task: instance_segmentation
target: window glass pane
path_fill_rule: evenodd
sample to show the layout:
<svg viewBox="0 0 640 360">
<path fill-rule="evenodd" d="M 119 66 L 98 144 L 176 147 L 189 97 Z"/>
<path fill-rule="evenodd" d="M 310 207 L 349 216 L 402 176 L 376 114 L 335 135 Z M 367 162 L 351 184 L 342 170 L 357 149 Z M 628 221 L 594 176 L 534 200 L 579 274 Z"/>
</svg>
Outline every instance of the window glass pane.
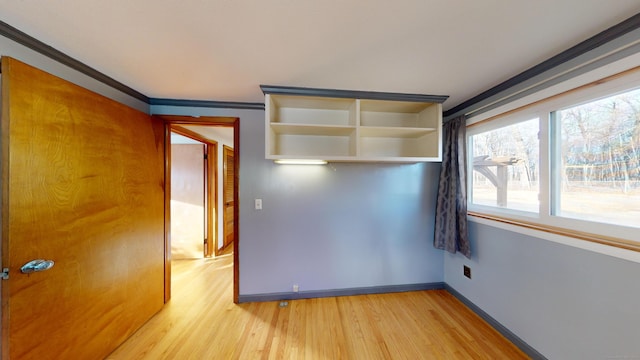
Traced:
<svg viewBox="0 0 640 360">
<path fill-rule="evenodd" d="M 538 137 L 539 129 L 539 121 L 537 118 L 471 136 L 471 158 L 473 169 L 471 176 L 472 185 L 470 198 L 472 204 L 484 205 L 537 213 L 539 209 L 539 141 Z"/>
<path fill-rule="evenodd" d="M 555 193 L 560 195 L 552 214 L 573 218 L 640 227 L 640 89 L 625 93 L 556 112 L 553 116 L 559 129 L 560 142 L 557 147 L 556 164 L 557 173 Z"/>
</svg>

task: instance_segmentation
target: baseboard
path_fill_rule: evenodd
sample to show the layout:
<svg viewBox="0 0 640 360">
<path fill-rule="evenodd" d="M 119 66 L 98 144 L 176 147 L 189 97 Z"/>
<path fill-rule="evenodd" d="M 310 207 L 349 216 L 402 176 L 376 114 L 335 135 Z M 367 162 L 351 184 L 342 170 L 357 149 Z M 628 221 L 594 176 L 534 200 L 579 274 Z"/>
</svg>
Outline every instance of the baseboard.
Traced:
<svg viewBox="0 0 640 360">
<path fill-rule="evenodd" d="M 444 289 L 446 285 L 442 282 L 436 282 L 434 283 L 426 283 L 399 285 L 378 286 L 327 290 L 313 291 L 302 291 L 297 293 L 289 292 L 261 294 L 255 294 L 239 295 L 239 303 L 252 302 L 259 302 L 316 298 L 343 296 L 374 294 L 400 292 L 416 291 L 427 290 Z"/>
<path fill-rule="evenodd" d="M 444 288 L 455 297 L 479 316 L 501 334 L 534 360 L 547 360 L 547 358 L 545 357 L 499 322 L 484 311 L 449 285 L 445 283 Z"/>
</svg>

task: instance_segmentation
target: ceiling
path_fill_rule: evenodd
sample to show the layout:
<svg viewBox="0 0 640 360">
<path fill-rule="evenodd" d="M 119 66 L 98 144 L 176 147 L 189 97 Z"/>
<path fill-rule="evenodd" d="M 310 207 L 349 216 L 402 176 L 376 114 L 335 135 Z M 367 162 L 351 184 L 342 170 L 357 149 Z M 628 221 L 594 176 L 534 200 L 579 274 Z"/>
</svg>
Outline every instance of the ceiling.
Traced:
<svg viewBox="0 0 640 360">
<path fill-rule="evenodd" d="M 354 90 L 413 93 L 451 96 L 443 105 L 447 110 L 590 37 L 640 12 L 640 0 L 538 0 L 534 1 L 480 0 L 205 0 L 56 0 L 0 0 L 0 20 L 152 98 L 249 102 L 264 102 L 260 84 Z"/>
</svg>

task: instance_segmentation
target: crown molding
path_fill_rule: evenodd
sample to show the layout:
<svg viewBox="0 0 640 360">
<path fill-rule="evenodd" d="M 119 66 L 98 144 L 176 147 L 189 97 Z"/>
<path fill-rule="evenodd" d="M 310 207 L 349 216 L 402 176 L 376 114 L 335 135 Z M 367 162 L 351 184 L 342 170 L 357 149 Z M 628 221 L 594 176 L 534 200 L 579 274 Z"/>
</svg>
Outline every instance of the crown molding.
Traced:
<svg viewBox="0 0 640 360">
<path fill-rule="evenodd" d="M 130 96 L 146 103 L 149 103 L 149 98 L 143 94 L 112 78 L 85 64 L 54 48 L 4 22 L 0 21 L 0 36 L 3 36 L 37 52 L 47 57 L 71 68 Z"/>
<path fill-rule="evenodd" d="M 546 73 L 551 72 L 555 69 L 581 56 L 586 56 L 591 52 L 604 45 L 611 43 L 627 34 L 640 28 L 640 12 L 623 21 L 556 55 L 489 89 L 467 100 L 443 113 L 443 118 L 447 120 L 460 115 L 470 114 L 484 107 L 493 102 L 497 102 L 501 100 L 506 96 L 505 93 L 514 88 Z M 601 54 L 593 54 L 594 58 Z M 612 62 L 616 57 L 611 57 Z"/>
<path fill-rule="evenodd" d="M 148 103 L 153 106 L 156 105 L 172 106 L 187 107 L 219 108 L 232 109 L 259 110 L 265 110 L 265 104 L 263 103 L 232 102 L 224 101 L 196 100 L 167 99 L 162 98 L 150 98 Z"/>
</svg>

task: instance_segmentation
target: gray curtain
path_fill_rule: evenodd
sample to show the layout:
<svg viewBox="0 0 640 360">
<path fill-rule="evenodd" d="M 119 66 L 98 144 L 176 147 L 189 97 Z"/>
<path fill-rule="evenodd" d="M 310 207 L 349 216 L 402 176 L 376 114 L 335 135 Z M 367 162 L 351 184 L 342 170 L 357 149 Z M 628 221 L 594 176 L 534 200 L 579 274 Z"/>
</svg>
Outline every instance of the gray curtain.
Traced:
<svg viewBox="0 0 640 360">
<path fill-rule="evenodd" d="M 468 258 L 472 255 L 469 244 L 467 228 L 466 163 L 466 117 L 462 116 L 446 122 L 443 126 L 443 156 L 438 189 L 435 228 L 434 246 L 439 249 L 443 249 L 453 253 L 460 252 Z"/>
</svg>

